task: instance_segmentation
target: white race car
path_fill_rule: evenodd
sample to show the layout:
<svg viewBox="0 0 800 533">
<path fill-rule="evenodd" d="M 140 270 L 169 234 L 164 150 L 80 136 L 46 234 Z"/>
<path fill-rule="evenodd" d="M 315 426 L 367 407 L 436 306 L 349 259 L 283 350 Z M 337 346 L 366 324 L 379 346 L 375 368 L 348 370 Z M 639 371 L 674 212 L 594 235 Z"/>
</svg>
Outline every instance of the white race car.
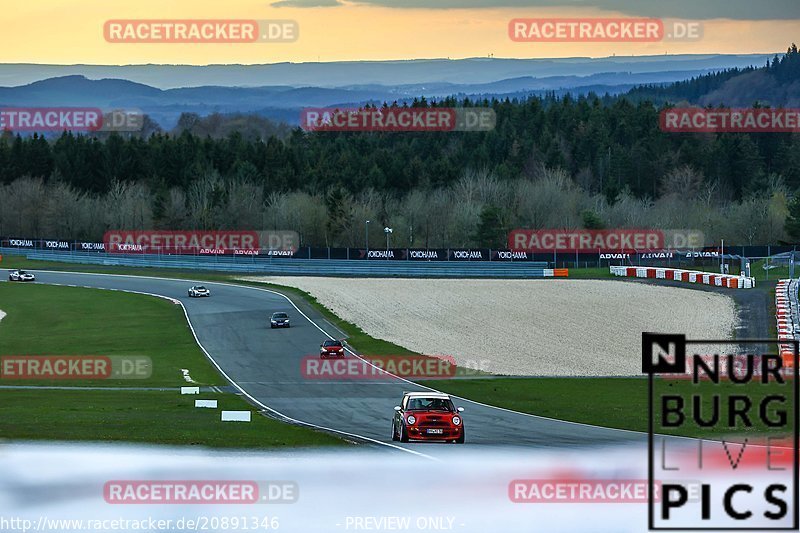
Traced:
<svg viewBox="0 0 800 533">
<path fill-rule="evenodd" d="M 192 286 L 188 291 L 188 297 L 210 297 L 210 290 L 202 286 Z"/>
<path fill-rule="evenodd" d="M 35 277 L 34 274 L 19 270 L 10 270 L 9 273 L 9 281 L 35 281 Z"/>
</svg>

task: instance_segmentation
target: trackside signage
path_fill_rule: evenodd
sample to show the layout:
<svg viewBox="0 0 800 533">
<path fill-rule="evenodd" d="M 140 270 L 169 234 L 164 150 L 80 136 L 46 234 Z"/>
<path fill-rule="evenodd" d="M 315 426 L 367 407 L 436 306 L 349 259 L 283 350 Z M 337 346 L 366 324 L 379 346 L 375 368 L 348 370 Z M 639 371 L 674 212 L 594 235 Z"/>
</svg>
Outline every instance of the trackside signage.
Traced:
<svg viewBox="0 0 800 533">
<path fill-rule="evenodd" d="M 508 246 L 512 251 L 523 252 L 625 252 L 629 253 L 639 250 L 660 250 L 673 248 L 701 248 L 703 244 L 703 232 L 692 230 L 625 229 L 591 230 L 546 229 L 537 230 L 521 229 L 511 231 L 508 238 Z"/>
<path fill-rule="evenodd" d="M 110 504 L 196 504 L 200 505 L 217 504 L 280 504 L 295 503 L 299 497 L 299 488 L 297 482 L 289 481 L 213 480 L 114 480 L 105 483 L 103 489 L 104 500 Z"/>
<path fill-rule="evenodd" d="M 798 382 L 791 373 L 785 372 L 782 357 L 764 352 L 777 345 L 778 340 L 687 340 L 685 335 L 642 333 L 642 372 L 648 375 L 648 465 L 649 479 L 648 524 L 650 530 L 717 530 L 732 531 L 797 530 L 800 523 L 798 512 Z M 694 435 L 695 439 L 676 439 L 669 434 Z M 721 356 L 724 347 L 740 357 Z M 692 499 L 691 494 L 699 482 L 699 498 Z M 657 501 L 654 488 L 659 483 L 661 498 Z M 688 368 L 690 380 L 673 378 L 684 378 Z M 794 341 L 795 356 L 798 342 Z"/>
<path fill-rule="evenodd" d="M 307 380 L 328 380 L 391 379 L 396 376 L 408 379 L 421 379 L 426 378 L 437 379 L 450 378 L 456 375 L 457 368 L 455 360 L 452 356 L 437 355 L 433 356 L 419 356 L 409 355 L 361 356 L 364 358 L 321 359 L 318 355 L 305 356 L 301 361 L 301 375 Z"/>
<path fill-rule="evenodd" d="M 8 246 L 12 247 L 29 248 L 33 248 L 35 245 L 35 241 L 31 239 L 12 238 L 7 242 Z"/>
<path fill-rule="evenodd" d="M 148 379 L 152 374 L 152 362 L 148 356 L 105 356 L 97 355 L 75 356 L 31 356 L 22 355 L 18 356 L 0 356 L 0 379 L 9 380 L 90 380 L 123 379 Z"/>
</svg>

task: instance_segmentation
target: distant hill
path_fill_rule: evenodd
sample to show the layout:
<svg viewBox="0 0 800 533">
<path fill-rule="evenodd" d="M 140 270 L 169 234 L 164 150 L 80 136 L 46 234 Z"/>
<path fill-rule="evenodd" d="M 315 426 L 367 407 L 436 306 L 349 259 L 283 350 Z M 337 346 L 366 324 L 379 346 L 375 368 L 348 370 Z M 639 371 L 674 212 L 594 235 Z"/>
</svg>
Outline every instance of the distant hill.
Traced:
<svg viewBox="0 0 800 533">
<path fill-rule="evenodd" d="M 200 66 L 178 65 L 129 65 L 125 66 L 87 65 L 0 64 L 0 86 L 19 86 L 49 78 L 78 75 L 95 80 L 106 78 L 123 79 L 161 89 L 210 86 L 245 87 L 279 86 L 332 88 L 359 85 L 379 85 L 385 87 L 424 84 L 483 84 L 522 77 L 547 78 L 566 76 L 580 78 L 606 73 L 626 73 L 631 75 L 676 72 L 699 74 L 710 71 L 764 64 L 773 54 L 755 54 L 737 55 L 708 54 L 704 55 L 617 56 L 602 58 L 508 59 L 501 58 L 431 59 L 396 61 L 369 61 L 314 63 L 285 63 L 254 65 L 216 65 Z M 670 81 L 686 78 L 673 77 Z"/>
<path fill-rule="evenodd" d="M 800 57 L 796 45 L 792 45 L 788 50 L 786 55 L 772 58 L 759 67 L 735 68 L 713 73 L 709 73 L 686 80 L 663 85 L 647 85 L 631 89 L 626 96 L 635 101 L 649 100 L 659 105 L 682 102 L 707 106 L 749 107 L 757 103 L 761 105 L 792 107 L 800 107 Z"/>
<path fill-rule="evenodd" d="M 0 106 L 78 106 L 139 108 L 166 130 L 173 129 L 184 112 L 204 116 L 215 114 L 254 114 L 276 121 L 297 124 L 303 107 L 352 106 L 410 101 L 421 96 L 431 99 L 452 96 L 471 99 L 512 98 L 520 99 L 547 94 L 621 94 L 638 85 L 659 86 L 732 68 L 746 68 L 750 65 L 766 62 L 769 56 L 759 55 L 735 56 L 709 55 L 705 56 L 666 56 L 519 60 L 513 59 L 485 59 L 287 64 L 245 66 L 239 65 L 221 65 L 202 67 L 154 65 L 116 67 L 100 66 L 0 65 L 0 84 L 53 74 L 57 76 L 11 87 L 0 87 Z M 197 85 L 207 80 L 209 85 Z"/>
</svg>

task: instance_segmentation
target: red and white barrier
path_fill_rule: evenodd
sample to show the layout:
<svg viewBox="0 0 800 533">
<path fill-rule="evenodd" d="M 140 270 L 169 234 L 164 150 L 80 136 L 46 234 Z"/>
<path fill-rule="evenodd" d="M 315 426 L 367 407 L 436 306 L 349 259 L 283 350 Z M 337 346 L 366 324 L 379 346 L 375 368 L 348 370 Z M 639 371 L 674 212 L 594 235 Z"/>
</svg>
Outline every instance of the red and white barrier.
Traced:
<svg viewBox="0 0 800 533">
<path fill-rule="evenodd" d="M 691 283 L 698 283 L 729 288 L 751 288 L 755 287 L 755 278 L 749 277 L 725 274 L 719 274 L 697 271 L 658 267 L 633 267 L 621 265 L 619 266 L 610 266 L 610 272 L 615 275 L 620 276 L 661 279 L 681 281 L 685 281 Z"/>
<path fill-rule="evenodd" d="M 777 282 L 775 292 L 776 319 L 778 339 L 782 341 L 794 341 L 800 338 L 800 333 L 795 331 L 800 329 L 798 322 L 798 281 L 784 279 Z M 777 345 L 785 367 L 794 369 L 795 363 L 795 342 L 787 342 Z"/>
</svg>

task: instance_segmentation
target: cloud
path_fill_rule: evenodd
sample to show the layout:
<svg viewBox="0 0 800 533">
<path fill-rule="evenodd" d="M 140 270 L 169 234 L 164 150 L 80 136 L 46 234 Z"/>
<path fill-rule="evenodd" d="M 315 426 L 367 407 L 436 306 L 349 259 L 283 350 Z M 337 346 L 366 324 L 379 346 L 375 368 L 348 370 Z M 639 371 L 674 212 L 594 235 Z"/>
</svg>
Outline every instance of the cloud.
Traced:
<svg viewBox="0 0 800 533">
<path fill-rule="evenodd" d="M 325 7 L 334 7 L 344 5 L 338 0 L 280 0 L 269 5 L 272 7 L 289 7 L 302 8 Z"/>
<path fill-rule="evenodd" d="M 445 9 L 520 8 L 521 12 L 528 8 L 562 8 L 566 9 L 583 8 L 593 8 L 621 12 L 629 16 L 693 19 L 705 20 L 718 18 L 740 20 L 755 20 L 800 19 L 800 0 L 766 0 L 761 2 L 752 0 L 348 0 L 349 3 L 378 6 L 390 8 Z M 341 0 L 280 0 L 271 6 L 314 7 L 345 5 Z M 536 13 L 527 13 L 530 17 Z"/>
</svg>

